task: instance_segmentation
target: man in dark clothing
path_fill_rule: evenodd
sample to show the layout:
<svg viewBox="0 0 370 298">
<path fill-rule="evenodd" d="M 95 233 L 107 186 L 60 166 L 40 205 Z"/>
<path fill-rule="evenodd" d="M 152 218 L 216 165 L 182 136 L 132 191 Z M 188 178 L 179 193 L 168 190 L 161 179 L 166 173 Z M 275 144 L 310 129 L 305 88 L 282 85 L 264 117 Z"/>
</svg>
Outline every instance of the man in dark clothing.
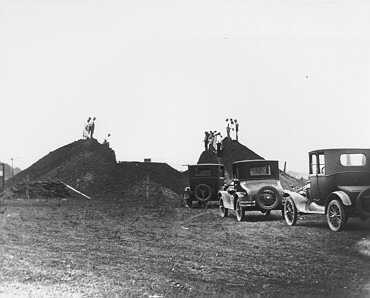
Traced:
<svg viewBox="0 0 370 298">
<path fill-rule="evenodd" d="M 205 131 L 205 139 L 204 137 L 205 151 L 209 150 L 208 149 L 209 139 L 209 132 Z"/>
<path fill-rule="evenodd" d="M 96 117 L 94 117 L 91 124 L 90 129 L 90 137 L 92 140 L 94 132 L 95 128 L 95 123 Z"/>
<path fill-rule="evenodd" d="M 239 122 L 238 124 L 237 119 L 234 120 L 235 124 L 235 127 L 236 141 L 238 141 L 238 136 L 239 126 Z"/>
</svg>

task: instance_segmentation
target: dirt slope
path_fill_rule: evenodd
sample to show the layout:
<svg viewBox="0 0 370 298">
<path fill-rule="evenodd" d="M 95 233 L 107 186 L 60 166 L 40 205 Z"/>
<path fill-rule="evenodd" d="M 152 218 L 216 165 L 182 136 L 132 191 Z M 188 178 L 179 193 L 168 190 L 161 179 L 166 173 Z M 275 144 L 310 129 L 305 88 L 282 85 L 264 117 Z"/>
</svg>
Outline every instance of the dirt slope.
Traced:
<svg viewBox="0 0 370 298">
<path fill-rule="evenodd" d="M 92 139 L 90 140 L 80 140 L 69 144 L 51 152 L 25 170 L 21 172 L 7 182 L 7 186 L 12 186 L 21 183 L 27 179 L 33 181 L 51 179 L 59 179 L 87 193 L 93 193 L 108 185 L 111 180 L 111 176 L 116 164 L 116 160 L 114 151 Z"/>
<path fill-rule="evenodd" d="M 264 159 L 264 158 L 244 145 L 235 140 L 225 138 L 222 143 L 223 147 L 222 153 L 220 157 L 219 157 L 214 153 L 210 151 L 206 151 L 202 152 L 198 161 L 198 164 L 207 163 L 220 163 L 224 164 L 225 168 L 226 176 L 225 174 L 227 180 L 231 179 L 232 175 L 232 163 L 236 161 L 245 160 L 251 160 Z M 291 188 L 302 184 L 302 181 L 295 178 L 281 171 L 280 178 L 282 184 L 284 188 Z"/>
<path fill-rule="evenodd" d="M 149 177 L 151 181 L 178 193 L 182 192 L 185 185 L 184 174 L 174 169 L 165 163 L 122 162 L 118 164 L 116 161 L 115 152 L 107 146 L 93 139 L 89 140 L 80 140 L 66 145 L 51 152 L 36 162 L 28 168 L 15 176 L 6 183 L 8 189 L 13 189 L 17 195 L 21 191 L 25 189 L 25 182 L 28 178 L 31 186 L 31 192 L 40 195 L 39 187 L 41 180 L 44 184 L 50 181 L 53 186 L 59 179 L 77 189 L 89 195 L 114 196 L 121 195 L 134 184 Z M 37 185 L 37 191 L 32 189 L 32 185 Z"/>
</svg>

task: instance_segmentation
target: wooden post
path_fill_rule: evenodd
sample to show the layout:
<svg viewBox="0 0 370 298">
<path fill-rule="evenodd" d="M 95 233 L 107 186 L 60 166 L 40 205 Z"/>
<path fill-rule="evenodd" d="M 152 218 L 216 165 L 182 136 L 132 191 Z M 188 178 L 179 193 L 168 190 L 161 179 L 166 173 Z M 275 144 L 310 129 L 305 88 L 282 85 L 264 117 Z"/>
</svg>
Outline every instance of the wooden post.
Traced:
<svg viewBox="0 0 370 298">
<path fill-rule="evenodd" d="M 146 185 L 145 189 L 146 193 L 146 199 L 148 202 L 149 198 L 149 192 L 150 178 L 148 174 L 146 177 L 145 187 Z"/>
<path fill-rule="evenodd" d="M 2 183 L 1 191 L 4 191 L 5 189 L 5 165 L 6 164 L 2 163 L 2 175 L 1 179 Z"/>
<path fill-rule="evenodd" d="M 286 168 L 287 162 L 285 160 L 284 165 L 284 173 L 286 173 Z"/>
<path fill-rule="evenodd" d="M 29 185 L 29 175 L 27 175 L 26 178 L 26 196 L 27 200 L 30 200 L 30 196 Z"/>
</svg>

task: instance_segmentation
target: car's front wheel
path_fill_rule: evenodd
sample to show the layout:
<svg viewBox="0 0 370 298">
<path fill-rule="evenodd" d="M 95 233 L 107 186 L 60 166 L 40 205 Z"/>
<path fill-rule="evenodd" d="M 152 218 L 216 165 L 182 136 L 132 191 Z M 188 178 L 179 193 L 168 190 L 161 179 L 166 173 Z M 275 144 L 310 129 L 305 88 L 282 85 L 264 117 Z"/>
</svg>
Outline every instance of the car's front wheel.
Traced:
<svg viewBox="0 0 370 298">
<path fill-rule="evenodd" d="M 333 200 L 331 201 L 330 201 L 327 207 L 326 218 L 327 216 L 327 222 L 330 229 L 331 230 L 335 232 L 342 230 L 346 222 L 347 218 L 346 210 L 345 209 L 343 205 L 343 203 L 338 200 Z"/>
<path fill-rule="evenodd" d="M 292 198 L 288 197 L 290 198 L 287 198 L 284 205 L 283 214 L 284 218 L 286 222 L 289 226 L 293 226 L 296 224 L 298 217 L 298 213 L 297 208 Z"/>
<path fill-rule="evenodd" d="M 220 199 L 219 204 L 219 212 L 222 218 L 227 217 L 228 215 L 228 209 L 224 207 L 223 201 L 224 200 Z"/>
<path fill-rule="evenodd" d="M 240 223 L 241 222 L 245 220 L 245 210 L 244 208 L 240 206 L 239 199 L 236 204 L 236 211 L 235 209 L 237 219 Z"/>
</svg>

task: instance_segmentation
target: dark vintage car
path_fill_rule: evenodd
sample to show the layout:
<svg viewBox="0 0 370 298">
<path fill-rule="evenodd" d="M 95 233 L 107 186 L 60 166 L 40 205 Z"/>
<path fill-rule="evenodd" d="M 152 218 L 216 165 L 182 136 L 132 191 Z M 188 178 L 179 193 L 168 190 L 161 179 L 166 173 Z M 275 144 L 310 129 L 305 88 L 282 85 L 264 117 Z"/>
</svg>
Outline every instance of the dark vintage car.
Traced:
<svg viewBox="0 0 370 298">
<path fill-rule="evenodd" d="M 184 201 L 187 206 L 192 207 L 193 202 L 198 202 L 201 206 L 205 207 L 208 201 L 218 201 L 217 194 L 219 190 L 224 184 L 224 166 L 221 164 L 200 164 L 196 165 L 188 165 L 188 172 L 189 186 L 185 188 L 184 195 Z"/>
<path fill-rule="evenodd" d="M 333 231 L 340 231 L 344 226 L 349 217 L 359 217 L 363 219 L 370 217 L 370 159 L 370 149 L 327 149 L 313 151 L 309 153 L 309 183 L 298 192 L 292 192 L 286 191 L 286 195 L 284 207 L 284 217 L 288 225 L 295 225 L 299 214 L 321 214 L 326 215 L 328 226 Z"/>
<path fill-rule="evenodd" d="M 229 209 L 234 210 L 238 221 L 245 221 L 245 211 L 257 210 L 267 215 L 273 210 L 282 210 L 282 196 L 284 192 L 279 179 L 279 174 L 278 161 L 268 160 L 247 160 L 233 163 L 233 178 L 232 182 L 224 187 L 224 190 L 219 191 L 219 207 L 221 216 L 226 218 Z"/>
</svg>

